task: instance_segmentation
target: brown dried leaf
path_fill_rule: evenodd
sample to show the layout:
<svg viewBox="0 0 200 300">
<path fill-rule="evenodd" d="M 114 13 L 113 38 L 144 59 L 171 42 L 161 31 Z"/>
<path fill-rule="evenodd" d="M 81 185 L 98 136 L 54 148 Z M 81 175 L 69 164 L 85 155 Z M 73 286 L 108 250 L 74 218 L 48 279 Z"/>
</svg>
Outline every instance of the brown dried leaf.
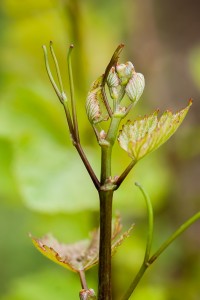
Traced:
<svg viewBox="0 0 200 300">
<path fill-rule="evenodd" d="M 35 238 L 30 235 L 33 243 L 38 250 L 44 255 L 51 260 L 60 265 L 74 272 L 78 272 L 84 270 L 86 270 L 97 264 L 99 259 L 99 229 L 97 229 L 92 232 L 90 240 L 83 240 L 76 243 L 70 244 L 66 244 L 60 243 L 51 235 L 47 235 L 39 239 Z M 132 230 L 133 226 L 126 232 L 120 236 L 119 235 L 122 228 L 120 217 L 118 216 L 115 220 L 113 225 L 112 236 L 112 255 L 114 254 L 125 238 L 129 236 L 130 231 Z M 118 235 L 120 237 L 117 239 Z"/>
</svg>

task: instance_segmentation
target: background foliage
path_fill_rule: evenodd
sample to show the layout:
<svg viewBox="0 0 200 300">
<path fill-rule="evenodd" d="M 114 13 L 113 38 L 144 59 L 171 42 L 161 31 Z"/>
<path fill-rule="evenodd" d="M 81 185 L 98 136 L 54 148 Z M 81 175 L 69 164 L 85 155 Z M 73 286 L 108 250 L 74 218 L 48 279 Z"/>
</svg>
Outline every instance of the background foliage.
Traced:
<svg viewBox="0 0 200 300">
<path fill-rule="evenodd" d="M 138 114 L 148 114 L 158 107 L 162 110 L 169 108 L 174 111 L 184 107 L 191 96 L 194 100 L 193 107 L 177 134 L 169 141 L 167 145 L 140 162 L 116 194 L 115 209 L 121 212 L 125 229 L 133 222 L 136 224 L 132 237 L 125 242 L 113 260 L 114 299 L 126 288 L 142 261 L 145 241 L 146 217 L 145 206 L 142 198 L 133 183 L 137 180 L 142 183 L 151 196 L 156 215 L 155 245 L 159 245 L 163 239 L 188 217 L 199 210 L 200 190 L 199 182 L 200 174 L 200 125 L 199 121 L 200 105 L 199 99 L 200 89 L 200 43 L 198 29 L 200 25 L 199 13 L 200 3 L 196 0 L 190 5 L 187 0 L 167 1 L 152 0 L 148 1 L 108 1 L 26 0 L 2 0 L 0 4 L 0 184 L 0 300 L 61 299 L 75 299 L 80 288 L 77 276 L 51 263 L 36 252 L 28 237 L 28 231 L 39 237 L 50 231 L 64 242 L 73 242 L 87 237 L 89 231 L 98 224 L 98 198 L 87 174 L 70 142 L 63 111 L 50 85 L 45 71 L 41 46 L 52 40 L 61 66 L 62 74 L 66 77 L 66 52 L 70 43 L 74 43 L 73 63 L 80 129 L 82 142 L 98 175 L 99 172 L 99 152 L 85 113 L 84 107 L 86 95 L 92 81 L 103 72 L 116 46 L 123 41 L 126 45 L 121 60 L 131 60 L 137 70 L 145 75 L 146 87 L 144 95 L 132 113 L 132 119 Z M 198 299 L 200 274 L 200 251 L 199 222 L 186 232 L 149 271 L 136 291 L 135 300 L 149 299 L 160 300 Z M 116 162 L 114 173 L 119 174 L 129 161 L 125 153 L 117 146 L 113 155 Z M 88 272 L 89 286 L 95 288 L 96 269 Z M 68 89 L 67 79 L 65 84 Z"/>
</svg>

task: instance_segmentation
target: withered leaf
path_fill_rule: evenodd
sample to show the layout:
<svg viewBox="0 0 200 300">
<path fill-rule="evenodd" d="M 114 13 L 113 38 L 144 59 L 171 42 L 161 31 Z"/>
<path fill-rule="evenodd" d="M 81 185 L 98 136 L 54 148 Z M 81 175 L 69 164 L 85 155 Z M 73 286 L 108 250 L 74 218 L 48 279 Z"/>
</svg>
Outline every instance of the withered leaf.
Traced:
<svg viewBox="0 0 200 300">
<path fill-rule="evenodd" d="M 74 272 L 79 272 L 83 270 L 85 271 L 98 263 L 99 257 L 99 229 L 95 229 L 91 235 L 91 239 L 87 239 L 71 244 L 64 244 L 59 242 L 51 235 L 47 235 L 41 238 L 36 238 L 31 235 L 30 236 L 35 247 L 44 255 L 51 260 L 60 265 Z M 113 224 L 112 237 L 112 254 L 114 254 L 125 238 L 128 237 L 133 227 L 133 226 L 126 232 L 119 236 L 122 228 L 120 217 L 118 216 L 115 220 Z"/>
</svg>

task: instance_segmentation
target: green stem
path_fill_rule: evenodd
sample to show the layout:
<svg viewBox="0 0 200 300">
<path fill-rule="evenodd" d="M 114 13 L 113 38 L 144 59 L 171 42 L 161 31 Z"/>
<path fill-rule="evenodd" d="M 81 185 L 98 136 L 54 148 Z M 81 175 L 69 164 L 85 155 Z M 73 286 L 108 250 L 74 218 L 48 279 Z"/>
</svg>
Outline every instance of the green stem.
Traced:
<svg viewBox="0 0 200 300">
<path fill-rule="evenodd" d="M 97 190 L 101 189 L 100 188 L 100 183 L 89 162 L 86 156 L 84 151 L 83 150 L 80 143 L 74 143 L 74 145 L 76 148 L 80 156 L 83 163 L 84 163 L 85 167 L 87 170 L 90 176 L 90 177 L 94 184 Z"/>
<path fill-rule="evenodd" d="M 112 208 L 113 190 L 106 190 L 106 184 L 107 180 L 111 177 L 111 161 L 112 145 L 108 144 L 107 146 L 102 146 L 101 149 L 102 153 L 101 160 L 102 158 L 101 165 L 101 189 L 99 190 L 100 208 L 100 234 L 99 257 L 99 272 L 98 281 L 99 279 L 98 286 L 98 300 L 112 300 L 111 273 L 111 243 L 112 221 Z"/>
<path fill-rule="evenodd" d="M 120 122 L 121 122 L 121 118 L 117 116 L 113 116 L 111 120 L 110 126 L 106 137 L 106 143 L 101 145 L 101 185 L 104 185 L 106 182 L 111 176 L 111 161 L 112 149 L 116 139 Z"/>
<path fill-rule="evenodd" d="M 107 100 L 105 92 L 105 86 L 107 77 L 113 65 L 116 65 L 119 55 L 124 45 L 120 44 L 114 53 L 106 69 L 103 77 L 102 88 L 102 92 L 104 99 L 105 104 L 111 120 L 110 126 L 106 138 L 105 143 L 101 145 L 101 186 L 99 190 L 100 208 L 100 234 L 99 257 L 99 269 L 98 296 L 98 300 L 112 300 L 111 275 L 111 246 L 112 224 L 112 201 L 113 197 L 114 187 L 111 180 L 111 162 L 112 148 L 115 142 L 120 122 L 122 117 L 117 116 L 113 115 L 112 111 Z"/>
<path fill-rule="evenodd" d="M 111 161 L 112 147 L 109 145 L 102 145 L 101 148 L 101 185 L 104 185 L 106 181 L 111 175 Z"/>
<path fill-rule="evenodd" d="M 78 273 L 80 278 L 81 284 L 82 289 L 88 290 L 88 288 L 87 284 L 84 270 L 80 270 Z"/>
<path fill-rule="evenodd" d="M 112 300 L 111 275 L 111 246 L 112 224 L 112 201 L 113 197 L 114 187 L 111 181 L 111 160 L 112 148 L 115 141 L 119 125 L 121 119 L 113 117 L 111 121 L 110 127 L 106 139 L 106 143 L 101 146 L 101 187 L 99 191 L 100 207 L 100 235 L 99 258 L 99 271 L 98 296 L 98 300 Z"/>
<path fill-rule="evenodd" d="M 99 190 L 100 186 L 100 183 L 95 174 L 82 148 L 80 144 L 79 134 L 78 129 L 78 125 L 76 112 L 76 108 L 74 96 L 74 89 L 72 72 L 71 59 L 71 52 L 73 48 L 73 45 L 71 45 L 69 50 L 68 57 L 68 67 L 69 75 L 70 89 L 72 109 L 72 119 L 70 112 L 66 95 L 65 94 L 63 88 L 62 80 L 61 77 L 59 67 L 56 56 L 53 49 L 53 44 L 54 43 L 50 42 L 50 49 L 55 66 L 59 84 L 60 88 L 60 91 L 58 88 L 55 82 L 49 66 L 48 55 L 47 51 L 46 46 L 43 46 L 43 47 L 45 62 L 46 69 L 51 83 L 60 101 L 63 106 L 65 113 L 69 129 L 71 138 L 73 144 L 76 148 L 89 174 L 97 190 Z"/>
<path fill-rule="evenodd" d="M 56 94 L 64 108 L 67 120 L 68 125 L 72 140 L 74 141 L 75 136 L 74 134 L 74 130 L 70 113 L 68 106 L 67 99 L 63 89 L 63 87 L 60 72 L 57 60 L 53 49 L 52 42 L 50 42 L 50 49 L 54 62 L 56 69 L 57 74 L 60 87 L 61 91 L 58 88 L 55 82 L 52 74 L 50 68 L 49 64 L 47 51 L 46 46 L 43 46 L 44 55 L 45 61 L 45 65 L 48 76 L 53 87 L 56 93 Z"/>
<path fill-rule="evenodd" d="M 134 291 L 144 274 L 147 269 L 163 252 L 173 241 L 189 227 L 200 218 L 200 212 L 199 212 L 190 218 L 175 231 L 160 247 L 151 257 L 147 262 L 144 261 L 139 271 L 128 289 L 126 293 L 122 298 L 121 300 L 128 300 Z"/>
<path fill-rule="evenodd" d="M 78 125 L 76 109 L 76 106 L 74 94 L 74 89 L 73 76 L 72 71 L 71 58 L 71 54 L 74 47 L 73 45 L 70 45 L 67 58 L 68 66 L 69 81 L 70 87 L 71 102 L 72 108 L 72 116 L 74 129 L 76 138 L 76 142 L 80 142 L 79 136 Z"/>
<path fill-rule="evenodd" d="M 137 274 L 126 293 L 124 296 L 123 300 L 129 299 L 129 298 L 138 284 L 140 280 L 145 272 L 149 265 L 148 259 L 149 261 L 150 252 L 152 244 L 153 231 L 154 219 L 153 214 L 153 210 L 150 198 L 139 183 L 135 183 L 135 185 L 139 188 L 142 193 L 144 197 L 147 209 L 148 217 L 148 232 L 147 236 L 146 249 L 143 262 L 140 269 Z"/>
<path fill-rule="evenodd" d="M 152 264 L 160 255 L 173 241 L 189 227 L 195 222 L 199 219 L 200 219 L 200 211 L 190 218 L 175 231 L 160 247 L 152 256 L 149 260 L 149 264 Z"/>
<path fill-rule="evenodd" d="M 68 105 L 68 102 L 66 101 L 62 102 L 61 102 L 63 106 L 65 113 L 69 129 L 70 133 L 71 136 L 70 136 L 73 143 L 75 142 L 75 135 L 73 126 L 71 117 Z"/>
<path fill-rule="evenodd" d="M 120 116 L 116 116 L 114 114 L 111 120 L 111 123 L 106 137 L 106 141 L 108 141 L 110 143 L 111 147 L 113 146 L 116 140 L 117 135 L 119 126 L 122 119 L 122 117 Z"/>
<path fill-rule="evenodd" d="M 120 175 L 116 181 L 116 189 L 120 188 L 119 187 L 125 179 L 136 163 L 136 161 L 132 160 L 131 162 L 121 175 Z"/>
<path fill-rule="evenodd" d="M 48 56 L 46 47 L 44 44 L 43 47 L 44 57 L 46 70 L 50 81 L 55 91 L 57 96 L 61 102 L 61 103 L 63 102 L 63 98 L 62 95 L 59 90 L 55 82 L 52 74 L 50 68 L 48 60 Z"/>
<path fill-rule="evenodd" d="M 142 193 L 144 197 L 147 209 L 148 217 L 148 231 L 147 238 L 146 249 L 144 259 L 144 260 L 145 265 L 148 261 L 149 260 L 152 243 L 153 236 L 154 218 L 153 213 L 153 209 L 150 198 L 146 192 L 145 192 L 143 188 L 139 183 L 135 183 L 135 185 L 139 188 Z"/>
<path fill-rule="evenodd" d="M 57 75 L 60 88 L 61 92 L 61 93 L 64 99 L 66 97 L 64 91 L 63 87 L 62 80 L 59 67 L 58 62 L 56 56 L 54 52 L 53 46 L 53 42 L 51 40 L 50 43 L 50 49 L 52 56 L 55 66 Z"/>
<path fill-rule="evenodd" d="M 94 184 L 94 185 L 98 191 L 100 187 L 100 183 L 94 171 L 89 162 L 81 145 L 80 142 L 77 142 L 73 127 L 71 120 L 70 114 L 67 102 L 64 102 L 63 105 L 69 128 L 72 142 L 76 149 L 84 165 L 90 176 L 90 177 Z"/>
<path fill-rule="evenodd" d="M 123 296 L 121 300 L 128 300 L 134 291 L 136 287 L 140 281 L 143 276 L 145 272 L 148 267 L 148 264 L 145 264 L 144 261 L 141 267 L 133 281 L 129 287 L 127 291 L 124 296 Z"/>
<path fill-rule="evenodd" d="M 99 259 L 99 272 L 98 281 L 99 279 L 98 286 L 98 300 L 112 300 L 111 274 L 111 243 L 112 225 L 111 227 L 112 221 L 112 207 L 113 191 L 112 190 L 108 191 L 99 191 L 100 205 L 100 236 Z"/>
</svg>

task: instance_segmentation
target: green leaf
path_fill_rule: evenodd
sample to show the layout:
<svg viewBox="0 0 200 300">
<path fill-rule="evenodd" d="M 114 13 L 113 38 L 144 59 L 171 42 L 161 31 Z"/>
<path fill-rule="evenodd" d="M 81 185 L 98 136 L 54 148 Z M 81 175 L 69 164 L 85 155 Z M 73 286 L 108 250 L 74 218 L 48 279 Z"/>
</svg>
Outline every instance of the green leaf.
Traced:
<svg viewBox="0 0 200 300">
<path fill-rule="evenodd" d="M 148 116 L 141 117 L 137 119 L 132 123 L 129 121 L 125 124 L 120 132 L 118 139 L 120 145 L 130 156 L 133 160 L 138 161 L 149 153 L 155 150 L 168 140 L 175 132 L 178 128 L 182 122 L 186 115 L 192 103 L 190 100 L 188 106 L 180 111 L 174 114 L 168 110 L 158 119 L 158 111 L 156 111 L 152 114 Z"/>
</svg>

